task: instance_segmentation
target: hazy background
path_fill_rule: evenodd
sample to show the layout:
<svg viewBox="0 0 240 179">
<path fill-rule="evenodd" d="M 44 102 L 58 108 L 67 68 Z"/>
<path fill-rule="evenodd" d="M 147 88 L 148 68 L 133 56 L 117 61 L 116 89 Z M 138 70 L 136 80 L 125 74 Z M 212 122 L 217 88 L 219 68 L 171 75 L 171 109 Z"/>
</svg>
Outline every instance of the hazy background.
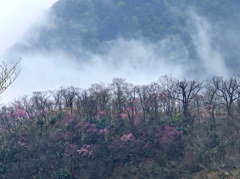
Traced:
<svg viewBox="0 0 240 179">
<path fill-rule="evenodd" d="M 1 41 L 0 46 L 0 60 L 6 62 L 7 58 L 4 52 L 15 43 L 21 40 L 24 36 L 28 29 L 33 25 L 39 22 L 43 22 L 47 16 L 47 11 L 50 6 L 58 0 L 0 0 L 0 37 Z M 24 78 L 35 78 L 31 71 L 25 72 L 24 71 L 27 65 L 23 59 L 21 66 L 23 67 L 23 72 L 16 83 L 11 86 L 10 87 L 1 98 L 4 101 L 9 101 L 13 99 L 19 95 L 26 94 L 30 94 L 28 93 L 32 90 L 28 89 L 35 84 L 31 84 L 26 81 L 26 84 Z M 18 60 L 17 58 L 15 62 Z"/>
<path fill-rule="evenodd" d="M 1 53 L 6 49 L 12 45 L 19 40 L 20 40 L 23 35 L 30 27 L 30 26 L 38 21 L 42 18 L 44 13 L 53 3 L 57 1 L 58 0 L 4 0 L 0 0 L 0 38 L 1 39 L 0 50 Z"/>
<path fill-rule="evenodd" d="M 239 26 L 238 20 L 240 16 L 234 9 L 230 9 L 232 13 L 230 17 L 224 15 L 214 16 L 224 11 L 220 9 L 215 12 L 208 14 L 198 9 L 197 0 L 195 4 L 190 4 L 190 1 L 181 1 L 181 4 L 171 4 L 165 7 L 168 13 L 166 17 L 170 17 L 169 22 L 176 21 L 169 29 L 160 31 L 158 36 L 149 37 L 141 31 L 134 33 L 135 29 L 141 29 L 137 24 L 132 34 L 128 34 L 129 28 L 118 33 L 110 31 L 114 29 L 121 29 L 123 25 L 116 24 L 118 20 L 108 23 L 108 31 L 101 26 L 103 19 L 108 21 L 109 17 L 101 19 L 102 15 L 97 11 L 96 7 L 107 7 L 111 16 L 112 11 L 116 8 L 113 4 L 113 0 L 98 1 L 62 0 L 55 4 L 53 10 L 48 8 L 57 0 L 0 0 L 0 56 L 1 60 L 7 61 L 10 65 L 22 58 L 20 65 L 21 73 L 19 77 L 15 82 L 1 97 L 4 102 L 8 102 L 21 95 L 30 94 L 34 91 L 52 90 L 64 86 L 74 85 L 83 88 L 87 88 L 93 83 L 101 82 L 110 83 L 113 78 L 118 77 L 125 78 L 129 82 L 137 84 L 149 83 L 156 80 L 162 75 L 171 75 L 180 79 L 184 78 L 204 80 L 214 75 L 226 77 L 233 74 L 238 74 L 239 56 Z M 88 10 L 73 9 L 79 7 L 73 4 L 78 2 L 91 3 Z M 132 15 L 134 22 L 141 18 Z M 75 10 L 81 12 L 79 17 Z M 85 43 L 91 40 L 95 43 Z M 103 34 L 110 35 L 102 38 Z M 231 5 L 235 6 L 233 0 L 232 1 Z M 95 31 L 100 31 L 99 36 Z M 166 18 L 164 15 L 163 24 Z M 166 34 L 162 35 L 165 30 Z"/>
</svg>

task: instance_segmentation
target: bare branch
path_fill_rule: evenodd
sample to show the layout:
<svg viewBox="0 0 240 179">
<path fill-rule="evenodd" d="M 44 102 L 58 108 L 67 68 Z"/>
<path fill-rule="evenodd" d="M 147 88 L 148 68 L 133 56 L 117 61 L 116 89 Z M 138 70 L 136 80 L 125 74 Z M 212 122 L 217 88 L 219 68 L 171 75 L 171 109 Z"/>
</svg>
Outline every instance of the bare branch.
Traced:
<svg viewBox="0 0 240 179">
<path fill-rule="evenodd" d="M 15 65 L 10 68 L 3 62 L 2 63 L 1 65 L 0 63 L 0 71 L 1 69 L 0 76 L 0 94 L 2 94 L 16 79 L 20 73 L 20 70 L 17 69 L 17 65 L 18 65 L 21 59 L 15 64 Z"/>
</svg>

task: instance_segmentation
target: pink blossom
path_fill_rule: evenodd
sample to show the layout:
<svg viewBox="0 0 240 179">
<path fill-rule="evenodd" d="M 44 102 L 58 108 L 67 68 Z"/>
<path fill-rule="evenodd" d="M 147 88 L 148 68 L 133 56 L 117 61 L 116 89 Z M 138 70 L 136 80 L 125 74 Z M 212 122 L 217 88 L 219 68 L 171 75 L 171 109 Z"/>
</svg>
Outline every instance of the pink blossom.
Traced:
<svg viewBox="0 0 240 179">
<path fill-rule="evenodd" d="M 85 129 L 87 131 L 85 132 L 92 133 L 98 133 L 99 130 L 97 129 L 96 125 L 91 123 L 85 122 L 79 122 L 79 123 L 75 125 L 75 128 L 81 128 L 81 127 Z"/>
<path fill-rule="evenodd" d="M 100 129 L 99 132 L 100 135 L 105 135 L 109 133 L 110 132 L 109 128 L 103 128 L 105 129 Z"/>
<path fill-rule="evenodd" d="M 20 102 L 16 102 L 14 105 L 14 109 L 15 107 L 14 111 L 14 115 L 19 119 L 19 118 L 23 118 L 27 116 L 27 114 L 24 107 L 22 106 Z"/>
<path fill-rule="evenodd" d="M 126 142 L 130 141 L 134 141 L 135 139 L 132 133 L 128 133 L 130 134 L 123 135 L 120 139 L 121 141 Z"/>
<path fill-rule="evenodd" d="M 85 121 L 82 125 L 86 131 L 87 132 L 93 134 L 99 133 L 98 132 L 98 130 L 95 124 L 90 123 L 86 122 Z"/>
<path fill-rule="evenodd" d="M 86 128 L 96 128 L 96 125 L 91 123 L 86 122 L 82 124 L 84 125 L 83 126 Z"/>
<path fill-rule="evenodd" d="M 96 120 L 100 120 L 101 119 L 106 115 L 105 111 L 98 111 L 97 115 L 95 116 Z"/>
<path fill-rule="evenodd" d="M 20 107 L 18 107 L 15 113 L 18 117 L 25 117 L 26 116 L 26 112 L 24 108 Z"/>
<path fill-rule="evenodd" d="M 97 147 L 94 145 L 89 145 L 85 144 L 81 147 L 82 148 L 76 151 L 82 156 L 80 157 L 87 158 L 92 158 L 95 156 L 93 155 L 94 149 Z"/>
<path fill-rule="evenodd" d="M 164 127 L 166 128 L 158 129 L 160 130 L 156 133 L 155 137 L 156 137 L 158 142 L 163 143 L 170 143 L 174 140 L 181 136 L 182 134 L 182 132 L 177 130 L 176 128 L 169 126 Z"/>
<path fill-rule="evenodd" d="M 98 131 L 98 129 L 96 128 L 88 128 L 86 131 L 89 133 L 97 133 Z"/>
<path fill-rule="evenodd" d="M 81 128 L 83 126 L 84 122 L 81 121 L 79 122 L 75 125 L 75 128 Z"/>
<path fill-rule="evenodd" d="M 27 144 L 27 143 L 20 141 L 16 142 L 18 143 L 18 145 L 22 146 L 26 146 Z"/>
<path fill-rule="evenodd" d="M 74 155 L 79 147 L 77 145 L 73 144 L 68 144 L 65 148 L 64 155 L 65 157 L 69 157 L 74 156 Z"/>
</svg>

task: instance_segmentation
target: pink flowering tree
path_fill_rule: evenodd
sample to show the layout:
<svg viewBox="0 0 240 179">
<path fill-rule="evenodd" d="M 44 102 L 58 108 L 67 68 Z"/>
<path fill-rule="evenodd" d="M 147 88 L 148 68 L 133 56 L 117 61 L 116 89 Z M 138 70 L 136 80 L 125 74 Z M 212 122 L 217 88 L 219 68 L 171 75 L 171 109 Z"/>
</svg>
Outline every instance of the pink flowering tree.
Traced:
<svg viewBox="0 0 240 179">
<path fill-rule="evenodd" d="M 94 151 L 96 147 L 97 146 L 93 145 L 84 144 L 78 151 L 77 149 L 78 154 L 83 158 L 92 159 L 94 158 Z"/>
<path fill-rule="evenodd" d="M 182 134 L 182 132 L 173 127 L 169 126 L 165 126 L 167 127 L 161 128 L 159 129 L 155 135 L 156 141 L 157 143 L 162 144 L 169 144 L 180 138 Z"/>
<path fill-rule="evenodd" d="M 106 112 L 104 111 L 98 111 L 96 116 L 95 117 L 96 120 L 99 120 L 104 118 L 105 116 L 106 118 Z"/>
<path fill-rule="evenodd" d="M 14 115 L 17 120 L 21 120 L 27 117 L 27 114 L 25 109 L 23 105 L 18 101 L 13 104 L 14 110 Z"/>
</svg>

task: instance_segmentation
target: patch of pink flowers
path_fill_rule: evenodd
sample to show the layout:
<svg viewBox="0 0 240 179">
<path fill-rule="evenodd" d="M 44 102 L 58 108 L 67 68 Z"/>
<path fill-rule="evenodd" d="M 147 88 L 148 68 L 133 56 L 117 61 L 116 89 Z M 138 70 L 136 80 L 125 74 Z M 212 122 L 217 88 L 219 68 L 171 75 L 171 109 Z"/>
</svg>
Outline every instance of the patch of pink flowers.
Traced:
<svg viewBox="0 0 240 179">
<path fill-rule="evenodd" d="M 96 125 L 88 122 L 79 121 L 81 122 L 78 122 L 75 126 L 75 128 L 82 128 L 87 129 L 92 128 L 96 128 Z"/>
<path fill-rule="evenodd" d="M 88 128 L 86 131 L 89 133 L 94 134 L 94 133 L 98 133 L 98 129 L 96 128 Z"/>
<path fill-rule="evenodd" d="M 27 145 L 27 143 L 20 141 L 16 142 L 18 143 L 18 145 L 22 146 L 22 147 Z"/>
<path fill-rule="evenodd" d="M 18 102 L 15 104 L 14 103 L 15 112 L 14 110 L 14 115 L 15 115 L 17 119 L 19 119 L 23 118 L 27 116 L 27 114 L 24 107 Z"/>
<path fill-rule="evenodd" d="M 127 142 L 136 140 L 135 139 L 135 138 L 132 133 L 128 133 L 130 134 L 123 135 L 120 139 L 122 142 Z"/>
<path fill-rule="evenodd" d="M 95 124 L 85 122 L 83 125 L 84 129 L 85 127 L 86 132 L 91 133 L 89 134 L 94 134 L 98 133 L 98 130 Z"/>
<path fill-rule="evenodd" d="M 167 126 L 163 128 L 158 130 L 158 131 L 155 136 L 157 140 L 157 142 L 162 143 L 170 143 L 181 136 L 182 134 L 182 132 L 177 130 L 176 128 L 169 126 Z"/>
<path fill-rule="evenodd" d="M 105 129 L 100 129 L 99 132 L 100 135 L 105 135 L 109 133 L 110 132 L 109 128 L 103 128 Z"/>
<path fill-rule="evenodd" d="M 87 158 L 94 158 L 93 151 L 94 153 L 94 149 L 97 147 L 95 145 L 91 145 L 85 144 L 81 147 L 82 148 L 76 151 L 82 156 L 80 157 Z"/>
<path fill-rule="evenodd" d="M 98 111 L 96 117 L 95 115 L 96 120 L 99 120 L 103 118 L 104 116 L 105 118 L 106 112 L 104 111 Z"/>
<path fill-rule="evenodd" d="M 91 123 L 85 122 L 83 123 L 83 127 L 88 128 L 96 128 L 96 125 Z"/>
<path fill-rule="evenodd" d="M 129 143 L 127 142 L 133 142 L 135 143 L 140 141 L 136 140 L 132 133 L 128 133 L 130 134 L 126 134 L 120 137 L 120 141 L 114 142 L 109 145 L 109 149 L 115 151 L 125 151 L 128 149 L 128 145 Z"/>
<path fill-rule="evenodd" d="M 78 154 L 76 152 L 79 147 L 77 145 L 73 144 L 69 144 L 65 146 L 64 156 L 67 157 L 72 157 L 76 154 Z"/>
</svg>

